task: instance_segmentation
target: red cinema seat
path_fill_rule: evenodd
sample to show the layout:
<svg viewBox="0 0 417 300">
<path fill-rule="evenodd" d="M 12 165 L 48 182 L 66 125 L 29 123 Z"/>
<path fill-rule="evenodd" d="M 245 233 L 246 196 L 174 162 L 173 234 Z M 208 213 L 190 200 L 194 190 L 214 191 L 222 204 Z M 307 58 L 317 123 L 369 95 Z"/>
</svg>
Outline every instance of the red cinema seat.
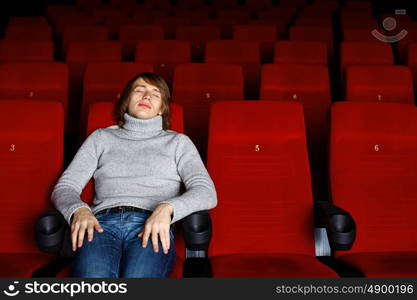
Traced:
<svg viewBox="0 0 417 300">
<path fill-rule="evenodd" d="M 135 7 L 136 5 L 136 0 L 111 0 L 110 2 L 110 6 L 114 9 L 118 9 L 123 10 L 123 8 L 129 8 L 131 9 Z"/>
<path fill-rule="evenodd" d="M 187 26 L 192 25 L 190 19 L 183 17 L 182 18 L 178 17 L 157 17 L 152 21 L 152 25 L 153 24 L 163 25 L 165 38 L 171 39 L 175 38 L 176 31 L 179 26 Z"/>
<path fill-rule="evenodd" d="M 54 25 L 54 36 L 56 40 L 61 41 L 63 37 L 64 32 L 67 27 L 80 26 L 93 26 L 97 25 L 97 19 L 91 17 L 81 13 L 73 13 L 69 14 L 61 13 L 63 14 L 57 13 L 54 20 L 52 20 Z"/>
<path fill-rule="evenodd" d="M 288 7 L 282 8 L 284 7 L 277 6 L 277 8 L 271 9 L 267 11 L 258 12 L 257 14 L 259 22 L 260 21 L 272 21 L 279 22 L 283 24 L 288 25 L 293 19 L 297 12 L 297 9 L 294 7 Z"/>
<path fill-rule="evenodd" d="M 332 56 L 333 50 L 333 37 L 332 28 L 321 27 L 317 26 L 311 26 L 297 25 L 291 27 L 289 34 L 290 40 L 312 41 L 321 42 L 326 42 L 330 56 Z"/>
<path fill-rule="evenodd" d="M 253 19 L 247 24 L 249 25 L 254 26 L 273 26 L 275 27 L 277 31 L 278 37 L 277 39 L 285 39 L 286 37 L 286 29 L 287 25 L 286 21 L 279 19 Z"/>
<path fill-rule="evenodd" d="M 408 45 L 407 49 L 407 53 L 406 62 L 407 64 L 411 70 L 413 77 L 414 86 L 414 90 L 416 90 L 417 88 L 417 43 L 412 43 Z"/>
<path fill-rule="evenodd" d="M 250 14 L 246 10 L 238 9 L 227 9 L 225 10 L 221 10 L 217 11 L 216 18 L 214 19 L 210 19 L 205 22 L 205 25 L 212 25 L 216 26 L 221 29 L 221 34 L 222 38 L 229 39 L 233 38 L 234 25 L 249 24 L 250 20 Z"/>
<path fill-rule="evenodd" d="M 162 11 L 156 10 L 149 10 L 146 6 L 137 8 L 136 9 L 133 13 L 132 21 L 134 25 L 135 24 L 139 25 L 152 24 L 156 19 L 161 18 L 165 18 L 171 16 L 171 11 L 167 11 L 163 10 Z M 153 24 L 156 25 L 158 25 L 158 23 Z"/>
<path fill-rule="evenodd" d="M 20 40 L 0 40 L 0 62 L 52 62 L 54 58 L 54 46 L 52 41 L 42 41 Z"/>
<path fill-rule="evenodd" d="M 210 211 L 213 229 L 212 240 L 208 251 L 214 278 L 232 278 L 245 277 L 254 278 L 277 277 L 339 277 L 335 272 L 317 260 L 314 253 L 314 230 L 312 209 L 313 205 L 305 132 L 303 110 L 301 104 L 290 102 L 266 101 L 222 101 L 211 104 L 210 129 L 208 156 L 208 170 L 215 184 L 218 197 L 218 205 Z"/>
<path fill-rule="evenodd" d="M 343 262 L 357 268 L 366 277 L 417 277 L 417 191 L 415 187 L 417 176 L 417 110 L 414 105 L 391 103 L 382 104 L 369 102 L 339 102 L 332 107 L 331 124 L 330 169 L 332 200 L 337 205 L 341 205 L 350 212 L 357 225 L 357 236 L 352 250 L 335 254 Z"/>
<path fill-rule="evenodd" d="M 398 41 L 393 45 L 397 46 L 397 50 L 400 62 L 402 63 L 406 63 L 407 61 L 407 53 L 409 45 L 410 45 L 417 42 L 417 22 L 415 21 L 410 21 L 405 24 L 404 27 L 399 27 L 403 29 L 401 30 L 393 37 L 397 37 Z M 391 33 L 386 35 L 388 36 L 392 36 L 393 34 Z M 405 27 L 407 30 L 404 29 Z"/>
<path fill-rule="evenodd" d="M 101 10 L 95 10 L 93 14 L 93 18 L 97 19 L 98 24 L 104 26 L 108 29 L 109 39 L 114 40 L 118 38 L 118 33 L 121 25 L 133 23 L 131 19 L 126 16 L 125 12 L 117 10 L 111 9 L 103 9 Z"/>
<path fill-rule="evenodd" d="M 375 20 L 373 14 L 372 9 L 348 9 L 344 8 L 339 10 L 339 14 L 341 25 L 351 25 L 355 26 L 355 21 L 354 23 L 355 17 L 359 22 L 357 23 L 361 24 L 366 21 L 363 20 Z"/>
<path fill-rule="evenodd" d="M 171 88 L 176 65 L 191 62 L 191 46 L 189 41 L 169 40 L 157 40 L 147 41 L 143 40 L 138 42 L 136 49 L 135 62 L 140 63 L 152 64 L 155 72 L 164 78 Z"/>
<path fill-rule="evenodd" d="M 128 81 L 136 75 L 143 72 L 153 72 L 153 66 L 149 64 L 133 63 L 119 62 L 110 62 L 106 63 L 91 63 L 87 64 L 83 83 L 83 99 L 81 109 L 80 135 L 84 140 L 84 136 L 88 112 L 88 108 L 92 103 L 100 101 L 117 101 L 120 99 L 121 93 Z"/>
<path fill-rule="evenodd" d="M 193 141 L 198 149 L 204 162 L 206 156 L 208 127 L 210 104 L 213 101 L 233 99 L 243 99 L 244 95 L 243 80 L 243 73 L 241 65 L 225 64 L 181 64 L 176 67 L 174 75 L 173 90 L 173 102 L 182 105 L 184 112 L 184 122 L 185 132 Z"/>
<path fill-rule="evenodd" d="M 171 7 L 172 9 L 172 4 L 170 0 L 144 0 L 144 3 L 146 7 L 154 10 L 169 10 Z"/>
<path fill-rule="evenodd" d="M 68 26 L 64 29 L 62 45 L 62 53 L 65 58 L 68 48 L 70 43 L 75 42 L 79 42 L 83 41 L 87 42 L 94 41 L 107 41 L 109 38 L 109 34 L 108 29 L 104 26 L 90 26 Z"/>
<path fill-rule="evenodd" d="M 342 42 L 340 52 L 341 50 L 340 60 L 341 68 L 342 72 L 348 65 L 393 65 L 393 55 L 391 45 L 387 43 L 375 42 Z"/>
<path fill-rule="evenodd" d="M 191 42 L 191 46 L 192 60 L 195 62 L 201 62 L 203 61 L 205 46 L 206 42 L 213 40 L 220 40 L 221 35 L 220 33 L 220 29 L 214 26 L 178 26 L 176 32 L 176 40 L 185 40 Z"/>
<path fill-rule="evenodd" d="M 223 10 L 219 10 L 217 13 L 217 19 L 224 20 L 229 20 L 236 24 L 243 24 L 248 23 L 251 17 L 249 12 L 247 10 L 243 9 L 225 9 Z"/>
<path fill-rule="evenodd" d="M 40 100 L 48 100 L 60 102 L 60 104 L 63 108 L 64 112 L 65 127 L 68 125 L 68 67 L 63 63 L 51 62 L 29 63 L 12 62 L 0 64 L 0 99 L 4 99 L 8 100 L 15 99 Z"/>
<path fill-rule="evenodd" d="M 346 93 L 346 100 L 351 101 L 374 101 L 404 103 L 414 103 L 413 85 L 411 71 L 408 67 L 404 66 L 384 65 L 370 65 L 366 66 L 348 66 L 346 69 L 346 81 L 345 85 Z"/>
<path fill-rule="evenodd" d="M 96 102 L 91 104 L 89 108 L 88 119 L 86 134 L 89 135 L 96 129 L 116 125 L 113 111 L 116 103 L 113 101 L 109 101 L 105 102 Z M 181 237 L 181 229 L 179 225 L 174 226 L 175 238 L 175 247 L 177 256 L 175 265 L 170 277 L 182 277 L 182 270 L 185 257 L 185 247 L 183 239 Z M 170 105 L 170 112 L 171 116 L 170 121 L 170 130 L 172 130 L 183 133 L 184 132 L 182 106 L 172 103 Z M 81 196 L 82 200 L 91 205 L 94 198 L 94 181 L 92 178 L 84 188 Z M 58 273 L 57 277 L 71 277 L 71 266 L 62 270 Z"/>
<path fill-rule="evenodd" d="M 302 104 L 304 108 L 307 135 L 313 184 L 314 200 L 327 199 L 328 190 L 327 185 L 327 167 L 326 165 L 328 132 L 327 121 L 327 116 L 331 102 L 328 68 L 324 65 L 314 64 L 267 64 L 262 67 L 261 76 L 261 86 L 260 99 L 265 100 L 296 101 Z"/>
<path fill-rule="evenodd" d="M 71 100 L 69 110 L 71 117 L 70 127 L 72 132 L 77 131 L 79 123 L 82 97 L 83 80 L 86 66 L 88 63 L 105 62 L 121 62 L 121 46 L 119 41 L 96 41 L 94 42 L 72 42 L 69 46 L 66 58 L 69 70 L 69 96 Z"/>
<path fill-rule="evenodd" d="M 5 34 L 5 39 L 16 40 L 52 40 L 52 31 L 49 25 L 36 24 L 18 24 L 16 25 L 10 25 L 6 27 Z"/>
<path fill-rule="evenodd" d="M 306 5 L 306 1 L 304 0 L 280 0 L 279 3 L 278 9 L 290 8 L 294 8 L 301 9 L 305 7 Z"/>
<path fill-rule="evenodd" d="M 301 26 L 307 26 L 318 27 L 331 28 L 332 26 L 332 20 L 331 16 L 325 17 L 319 17 L 303 16 L 299 16 L 296 20 L 296 25 Z"/>
<path fill-rule="evenodd" d="M 48 21 L 44 16 L 31 16 L 29 17 L 10 17 L 9 23 L 7 24 L 12 25 L 42 25 L 49 26 Z"/>
<path fill-rule="evenodd" d="M 211 10 L 207 8 L 200 8 L 202 9 L 194 10 L 189 10 L 179 9 L 175 12 L 175 16 L 181 18 L 187 18 L 191 20 L 191 25 L 202 25 L 208 21 L 210 16 L 214 15 L 213 14 Z"/>
<path fill-rule="evenodd" d="M 318 64 L 328 65 L 329 57 L 327 48 L 326 43 L 322 42 L 306 41 L 298 41 L 290 40 L 288 41 L 279 41 L 275 42 L 274 49 L 274 63 Z"/>
<path fill-rule="evenodd" d="M 78 15 L 82 14 L 79 10 L 76 5 L 64 5 L 59 4 L 55 5 L 48 5 L 46 12 L 46 17 L 50 20 L 57 16 L 64 15 Z"/>
<path fill-rule="evenodd" d="M 255 41 L 260 43 L 261 62 L 272 62 L 273 54 L 273 49 L 275 41 L 278 39 L 278 34 L 277 27 L 272 25 L 236 25 L 234 28 L 234 40 L 247 41 Z"/>
<path fill-rule="evenodd" d="M 0 277 L 31 277 L 34 271 L 52 261 L 55 257 L 50 254 L 41 253 L 38 249 L 35 241 L 34 230 L 38 216 L 49 207 L 51 193 L 55 182 L 62 171 L 63 162 L 64 118 L 63 106 L 57 101 L 23 100 L 0 100 L 0 142 L 2 146 L 1 165 L 1 175 L 2 187 L 0 191 L 0 201 L 2 206 L 0 222 L 1 239 L 0 248 Z M 16 117 L 20 118 L 18 123 Z"/>
<path fill-rule="evenodd" d="M 366 28 L 346 28 L 342 30 L 343 41 L 348 42 L 379 42 L 379 41 L 372 33 L 372 31 Z M 374 29 L 378 31 L 377 32 L 381 33 L 381 31 L 377 29 Z"/>
<path fill-rule="evenodd" d="M 206 44 L 205 63 L 223 63 L 240 64 L 243 69 L 245 92 L 245 98 L 253 99 L 257 99 L 259 94 L 259 88 L 260 66 L 261 63 L 260 58 L 259 44 L 256 42 L 230 40 L 223 40 L 219 41 L 211 41 Z"/>
<path fill-rule="evenodd" d="M 213 8 L 214 8 L 218 10 L 227 9 L 234 9 L 238 8 L 239 4 L 239 0 L 213 0 L 211 1 Z"/>
<path fill-rule="evenodd" d="M 79 9 L 85 12 L 86 14 L 91 15 L 93 12 L 95 10 L 103 7 L 104 5 L 101 0 L 76 0 L 76 4 L 78 8 Z"/>
<path fill-rule="evenodd" d="M 178 0 L 176 3 L 176 7 L 182 10 L 197 10 L 204 9 L 205 5 L 204 0 Z"/>
<path fill-rule="evenodd" d="M 346 1 L 346 8 L 347 10 L 358 11 L 356 10 L 361 11 L 372 12 L 372 4 L 371 2 L 363 1 L 354 1 L 348 0 L 350 1 Z"/>
<path fill-rule="evenodd" d="M 361 13 L 357 11 L 355 12 L 356 11 L 352 12 L 343 12 L 342 11 L 340 20 L 341 24 L 341 28 L 343 32 L 344 29 L 354 28 L 358 28 L 367 29 L 370 31 L 379 27 L 378 24 L 377 20 L 372 17 L 372 16 L 365 13 Z"/>
<path fill-rule="evenodd" d="M 303 10 L 297 17 L 319 18 L 326 18 L 324 19 L 332 18 L 335 12 L 337 11 L 338 7 L 338 3 L 335 1 L 327 1 L 324 3 L 318 3 L 316 2 L 312 5 L 306 6 Z"/>
<path fill-rule="evenodd" d="M 124 61 L 130 61 L 134 59 L 135 48 L 137 44 L 140 40 L 164 40 L 164 29 L 162 25 L 156 25 L 158 24 L 150 25 L 141 25 L 125 25 L 120 27 L 119 38 L 122 45 L 122 56 Z"/>
<path fill-rule="evenodd" d="M 272 7 L 272 1 L 268 0 L 246 0 L 244 4 L 244 8 L 249 11 L 253 14 L 255 14 L 262 11 L 266 11 Z"/>
</svg>

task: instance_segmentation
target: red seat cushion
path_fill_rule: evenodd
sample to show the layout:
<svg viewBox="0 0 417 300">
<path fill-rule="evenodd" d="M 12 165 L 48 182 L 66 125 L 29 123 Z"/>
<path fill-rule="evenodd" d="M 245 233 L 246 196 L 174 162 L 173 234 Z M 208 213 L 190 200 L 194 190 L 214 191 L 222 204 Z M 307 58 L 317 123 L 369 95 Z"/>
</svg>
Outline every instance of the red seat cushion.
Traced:
<svg viewBox="0 0 417 300">
<path fill-rule="evenodd" d="M 250 278 L 259 278 L 282 277 L 293 278 L 333 277 L 339 277 L 335 272 L 320 262 L 312 256 L 297 254 L 257 254 L 241 254 L 221 255 L 210 258 L 213 270 L 213 277 L 220 278 L 239 278 L 243 277 Z"/>
<path fill-rule="evenodd" d="M 409 252 L 367 252 L 347 254 L 340 256 L 340 260 L 350 265 L 355 267 L 361 271 L 365 277 L 387 277 L 391 278 L 396 277 L 417 277 L 417 251 L 411 251 Z"/>
<path fill-rule="evenodd" d="M 0 267 L 1 265 L 0 277 L 8 277 L 25 278 L 32 277 L 33 272 L 47 264 L 55 258 L 55 254 L 29 253 L 0 253 Z"/>
</svg>

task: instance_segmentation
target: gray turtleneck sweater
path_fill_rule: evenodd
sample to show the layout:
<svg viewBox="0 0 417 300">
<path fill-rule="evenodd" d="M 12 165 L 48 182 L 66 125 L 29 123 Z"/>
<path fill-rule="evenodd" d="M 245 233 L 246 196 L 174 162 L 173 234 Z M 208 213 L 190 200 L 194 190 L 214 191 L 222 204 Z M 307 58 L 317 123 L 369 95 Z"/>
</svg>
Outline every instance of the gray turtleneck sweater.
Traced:
<svg viewBox="0 0 417 300">
<path fill-rule="evenodd" d="M 170 203 L 173 207 L 173 215 L 171 224 L 196 211 L 211 209 L 217 205 L 217 197 L 214 185 L 205 167 L 195 146 L 188 136 L 171 130 L 162 130 L 162 116 L 157 116 L 147 120 L 139 119 L 126 114 L 124 127 L 120 127 L 116 125 L 98 129 L 90 134 L 80 148 L 72 161 L 59 179 L 53 190 L 51 197 L 53 204 L 63 214 L 69 225 L 74 211 L 82 206 L 88 208 L 94 213 L 107 208 L 121 205 L 132 206 L 149 210 L 154 210 L 159 203 Z M 95 181 L 95 197 L 91 208 L 80 199 L 81 192 L 92 176 Z M 182 181 L 185 185 L 186 191 L 180 196 L 180 187 Z"/>
</svg>

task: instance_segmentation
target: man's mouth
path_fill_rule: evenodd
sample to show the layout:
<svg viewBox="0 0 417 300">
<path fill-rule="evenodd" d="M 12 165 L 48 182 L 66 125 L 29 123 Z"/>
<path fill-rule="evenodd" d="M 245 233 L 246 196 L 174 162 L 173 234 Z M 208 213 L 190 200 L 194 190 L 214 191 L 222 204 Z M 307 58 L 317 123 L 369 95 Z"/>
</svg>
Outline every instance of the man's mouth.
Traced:
<svg viewBox="0 0 417 300">
<path fill-rule="evenodd" d="M 144 103 L 139 103 L 138 106 L 139 106 L 145 107 L 149 109 L 152 108 L 148 105 Z"/>
</svg>

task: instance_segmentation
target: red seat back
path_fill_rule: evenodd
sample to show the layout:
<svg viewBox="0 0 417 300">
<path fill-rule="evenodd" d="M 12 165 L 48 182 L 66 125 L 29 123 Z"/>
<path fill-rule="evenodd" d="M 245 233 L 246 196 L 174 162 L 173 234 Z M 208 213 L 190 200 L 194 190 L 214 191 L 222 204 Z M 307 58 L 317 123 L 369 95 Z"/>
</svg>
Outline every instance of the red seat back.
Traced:
<svg viewBox="0 0 417 300">
<path fill-rule="evenodd" d="M 54 184 L 62 172 L 64 145 L 64 112 L 61 104 L 57 101 L 21 100 L 0 100 L 0 140 L 1 150 L 0 161 L 1 167 L 0 178 L 2 185 L 0 192 L 0 200 L 2 208 L 0 214 L 0 234 L 1 238 L 0 253 L 39 253 L 34 238 L 34 230 L 37 219 L 40 214 L 51 206 L 50 198 Z M 11 264 L 20 262 L 8 262 Z"/>
<path fill-rule="evenodd" d="M 351 101 L 369 101 L 407 103 L 414 103 L 413 85 L 411 71 L 407 66 L 373 65 L 368 65 L 366 66 L 348 66 L 346 69 L 346 100 Z"/>
<path fill-rule="evenodd" d="M 218 198 L 218 205 L 210 211 L 213 227 L 213 236 L 209 251 L 210 255 L 249 253 L 296 253 L 314 255 L 311 183 L 307 154 L 303 110 L 301 104 L 290 102 L 262 101 L 222 101 L 213 103 L 211 110 L 208 161 L 208 170 L 215 184 Z"/>
<path fill-rule="evenodd" d="M 208 120 L 210 108 L 210 103 L 214 101 L 236 99 L 243 99 L 243 74 L 241 65 L 223 64 L 181 64 L 176 67 L 174 76 L 173 91 L 173 102 L 183 105 L 184 113 L 185 132 L 193 141 L 200 152 L 203 160 L 205 160 L 207 143 Z"/>
<path fill-rule="evenodd" d="M 383 104 L 368 102 L 339 102 L 332 107 L 331 124 L 330 170 L 332 199 L 334 203 L 350 212 L 356 222 L 357 228 L 356 240 L 351 252 L 417 251 L 417 191 L 416 187 L 417 173 L 417 109 L 414 105 L 387 103 Z"/>
<path fill-rule="evenodd" d="M 258 98 L 259 92 L 260 63 L 261 65 L 260 57 L 259 44 L 256 42 L 248 41 L 226 40 L 219 41 L 210 41 L 206 43 L 205 63 L 223 63 L 238 64 L 242 65 L 245 84 L 245 98 L 255 99 Z"/>
<path fill-rule="evenodd" d="M 50 63 L 45 62 L 27 63 L 12 62 L 8 63 L 0 64 L 0 99 L 15 99 L 48 100 L 56 101 L 60 102 L 64 110 L 66 125 L 68 125 L 68 67 L 63 63 L 52 62 Z"/>
<path fill-rule="evenodd" d="M 0 40 L 0 62 L 12 62 L 52 62 L 54 59 L 54 46 L 52 41 L 42 41 L 20 40 Z"/>
<path fill-rule="evenodd" d="M 327 174 L 326 170 L 327 152 L 327 135 L 328 137 L 327 116 L 331 102 L 330 93 L 329 75 L 327 66 L 316 64 L 267 64 L 262 67 L 261 84 L 261 99 L 267 100 L 296 101 L 302 104 L 304 108 L 310 159 L 313 178 L 314 195 L 315 199 L 327 199 Z"/>
<path fill-rule="evenodd" d="M 189 41 L 169 40 L 156 40 L 148 41 L 142 40 L 137 43 L 135 58 L 135 62 L 142 63 L 152 64 L 156 73 L 163 77 L 167 82 L 171 88 L 175 69 L 178 64 L 189 63 L 191 62 L 191 46 Z"/>
</svg>

